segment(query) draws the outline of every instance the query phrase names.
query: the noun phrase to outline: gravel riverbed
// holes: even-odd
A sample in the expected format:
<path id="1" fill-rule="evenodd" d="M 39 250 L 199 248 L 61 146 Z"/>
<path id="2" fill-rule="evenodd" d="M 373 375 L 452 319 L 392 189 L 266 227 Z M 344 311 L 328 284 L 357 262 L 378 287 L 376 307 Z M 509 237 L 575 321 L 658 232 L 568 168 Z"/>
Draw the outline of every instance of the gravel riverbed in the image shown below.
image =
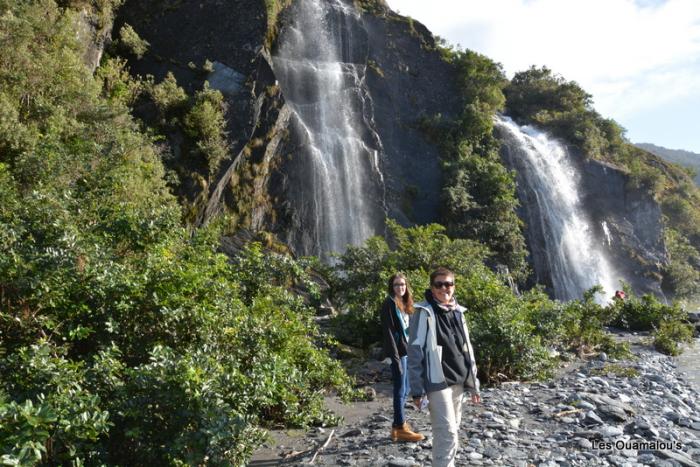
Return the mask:
<path id="1" fill-rule="evenodd" d="M 511 382 L 482 390 L 482 405 L 465 404 L 461 427 L 461 443 L 456 465 L 535 466 L 700 466 L 700 393 L 678 368 L 679 360 L 655 352 L 644 337 L 622 334 L 617 337 L 630 341 L 634 358 L 616 362 L 602 354 L 589 361 L 570 361 L 551 382 Z M 388 367 L 378 362 L 368 362 L 365 373 L 374 375 L 375 401 L 338 405 L 333 408 L 346 419 L 340 426 L 299 431 L 274 432 L 268 445 L 257 451 L 250 466 L 307 465 L 313 460 L 314 465 L 335 466 L 430 466 L 432 442 L 428 414 L 407 409 L 409 423 L 427 439 L 419 443 L 392 443 L 389 438 L 392 413 Z M 681 366 L 693 364 L 684 360 Z"/>

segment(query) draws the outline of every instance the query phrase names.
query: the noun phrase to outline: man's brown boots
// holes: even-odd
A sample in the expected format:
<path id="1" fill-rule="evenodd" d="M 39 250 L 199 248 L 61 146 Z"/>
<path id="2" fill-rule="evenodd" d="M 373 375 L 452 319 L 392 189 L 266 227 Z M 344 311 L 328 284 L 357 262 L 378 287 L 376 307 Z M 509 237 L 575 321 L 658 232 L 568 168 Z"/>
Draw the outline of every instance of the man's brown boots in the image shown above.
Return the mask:
<path id="1" fill-rule="evenodd" d="M 391 438 L 393 442 L 401 441 L 412 442 L 417 442 L 421 441 L 425 438 L 422 434 L 411 431 L 411 429 L 408 423 L 404 423 L 404 424 L 398 427 L 392 427 L 391 434 Z"/>

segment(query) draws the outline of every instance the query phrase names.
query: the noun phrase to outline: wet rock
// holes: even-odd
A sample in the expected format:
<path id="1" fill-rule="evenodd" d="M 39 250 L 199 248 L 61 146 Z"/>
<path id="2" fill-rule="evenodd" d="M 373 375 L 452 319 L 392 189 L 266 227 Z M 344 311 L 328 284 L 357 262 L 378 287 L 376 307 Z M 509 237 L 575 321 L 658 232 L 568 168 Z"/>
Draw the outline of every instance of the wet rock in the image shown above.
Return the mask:
<path id="1" fill-rule="evenodd" d="M 623 430 L 618 427 L 609 425 L 605 425 L 596 430 L 605 438 L 611 438 L 619 436 L 623 434 Z"/>
<path id="2" fill-rule="evenodd" d="M 395 458 L 393 459 L 389 459 L 386 464 L 387 467 L 412 467 L 421 465 L 414 460 L 399 458 Z"/>
<path id="3" fill-rule="evenodd" d="M 585 425 L 603 425 L 604 423 L 602 419 L 592 410 L 588 410 L 590 411 L 586 412 L 585 417 L 582 422 Z"/>

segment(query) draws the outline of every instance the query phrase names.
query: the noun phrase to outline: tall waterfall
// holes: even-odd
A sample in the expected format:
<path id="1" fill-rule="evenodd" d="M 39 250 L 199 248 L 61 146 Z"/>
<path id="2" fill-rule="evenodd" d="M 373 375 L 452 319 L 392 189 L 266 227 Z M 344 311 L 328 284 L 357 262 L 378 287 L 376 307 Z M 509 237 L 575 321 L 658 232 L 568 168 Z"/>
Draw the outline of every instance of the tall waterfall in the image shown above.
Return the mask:
<path id="1" fill-rule="evenodd" d="M 579 187 L 578 174 L 566 150 L 561 144 L 544 133 L 529 126 L 518 126 L 508 117 L 497 117 L 496 126 L 506 147 L 510 165 L 517 170 L 519 194 L 525 209 L 528 233 L 537 276 L 550 276 L 555 297 L 561 300 L 581 298 L 583 292 L 596 284 L 602 285 L 605 290 L 605 298 L 609 299 L 618 285 L 613 269 L 602 252 L 602 239 L 597 239 L 591 224 L 582 208 L 578 193 Z M 545 245 L 537 245 L 533 237 L 543 239 Z"/>
<path id="2" fill-rule="evenodd" d="M 373 128 L 372 105 L 365 83 L 366 62 L 366 39 L 352 36 L 362 32 L 359 15 L 352 6 L 339 0 L 300 0 L 295 3 L 291 23 L 283 29 L 278 49 L 273 58 L 274 68 L 286 100 L 296 115 L 297 121 L 293 128 L 300 143 L 295 158 L 302 158 L 303 173 L 294 188 L 295 206 L 305 238 L 302 242 L 306 253 L 319 254 L 327 258 L 327 252 L 343 252 L 348 244 L 359 244 L 378 231 L 384 218 L 381 173 L 378 168 L 381 143 Z M 364 44 L 365 50 L 357 50 Z"/>

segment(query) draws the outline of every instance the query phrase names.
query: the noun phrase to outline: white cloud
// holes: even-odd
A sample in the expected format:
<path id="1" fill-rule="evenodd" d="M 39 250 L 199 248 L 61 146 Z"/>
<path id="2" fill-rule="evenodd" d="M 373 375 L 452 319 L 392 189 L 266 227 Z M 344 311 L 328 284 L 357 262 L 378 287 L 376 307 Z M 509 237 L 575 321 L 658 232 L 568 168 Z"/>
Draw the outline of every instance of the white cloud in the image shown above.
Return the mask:
<path id="1" fill-rule="evenodd" d="M 545 65 L 568 80 L 576 81 L 593 96 L 596 109 L 604 115 L 620 120 L 642 110 L 648 110 L 675 100 L 700 96 L 700 1 L 692 0 L 388 0 L 391 7 L 424 23 L 432 31 L 451 42 L 480 52 L 501 63 L 509 76 L 532 65 Z"/>

